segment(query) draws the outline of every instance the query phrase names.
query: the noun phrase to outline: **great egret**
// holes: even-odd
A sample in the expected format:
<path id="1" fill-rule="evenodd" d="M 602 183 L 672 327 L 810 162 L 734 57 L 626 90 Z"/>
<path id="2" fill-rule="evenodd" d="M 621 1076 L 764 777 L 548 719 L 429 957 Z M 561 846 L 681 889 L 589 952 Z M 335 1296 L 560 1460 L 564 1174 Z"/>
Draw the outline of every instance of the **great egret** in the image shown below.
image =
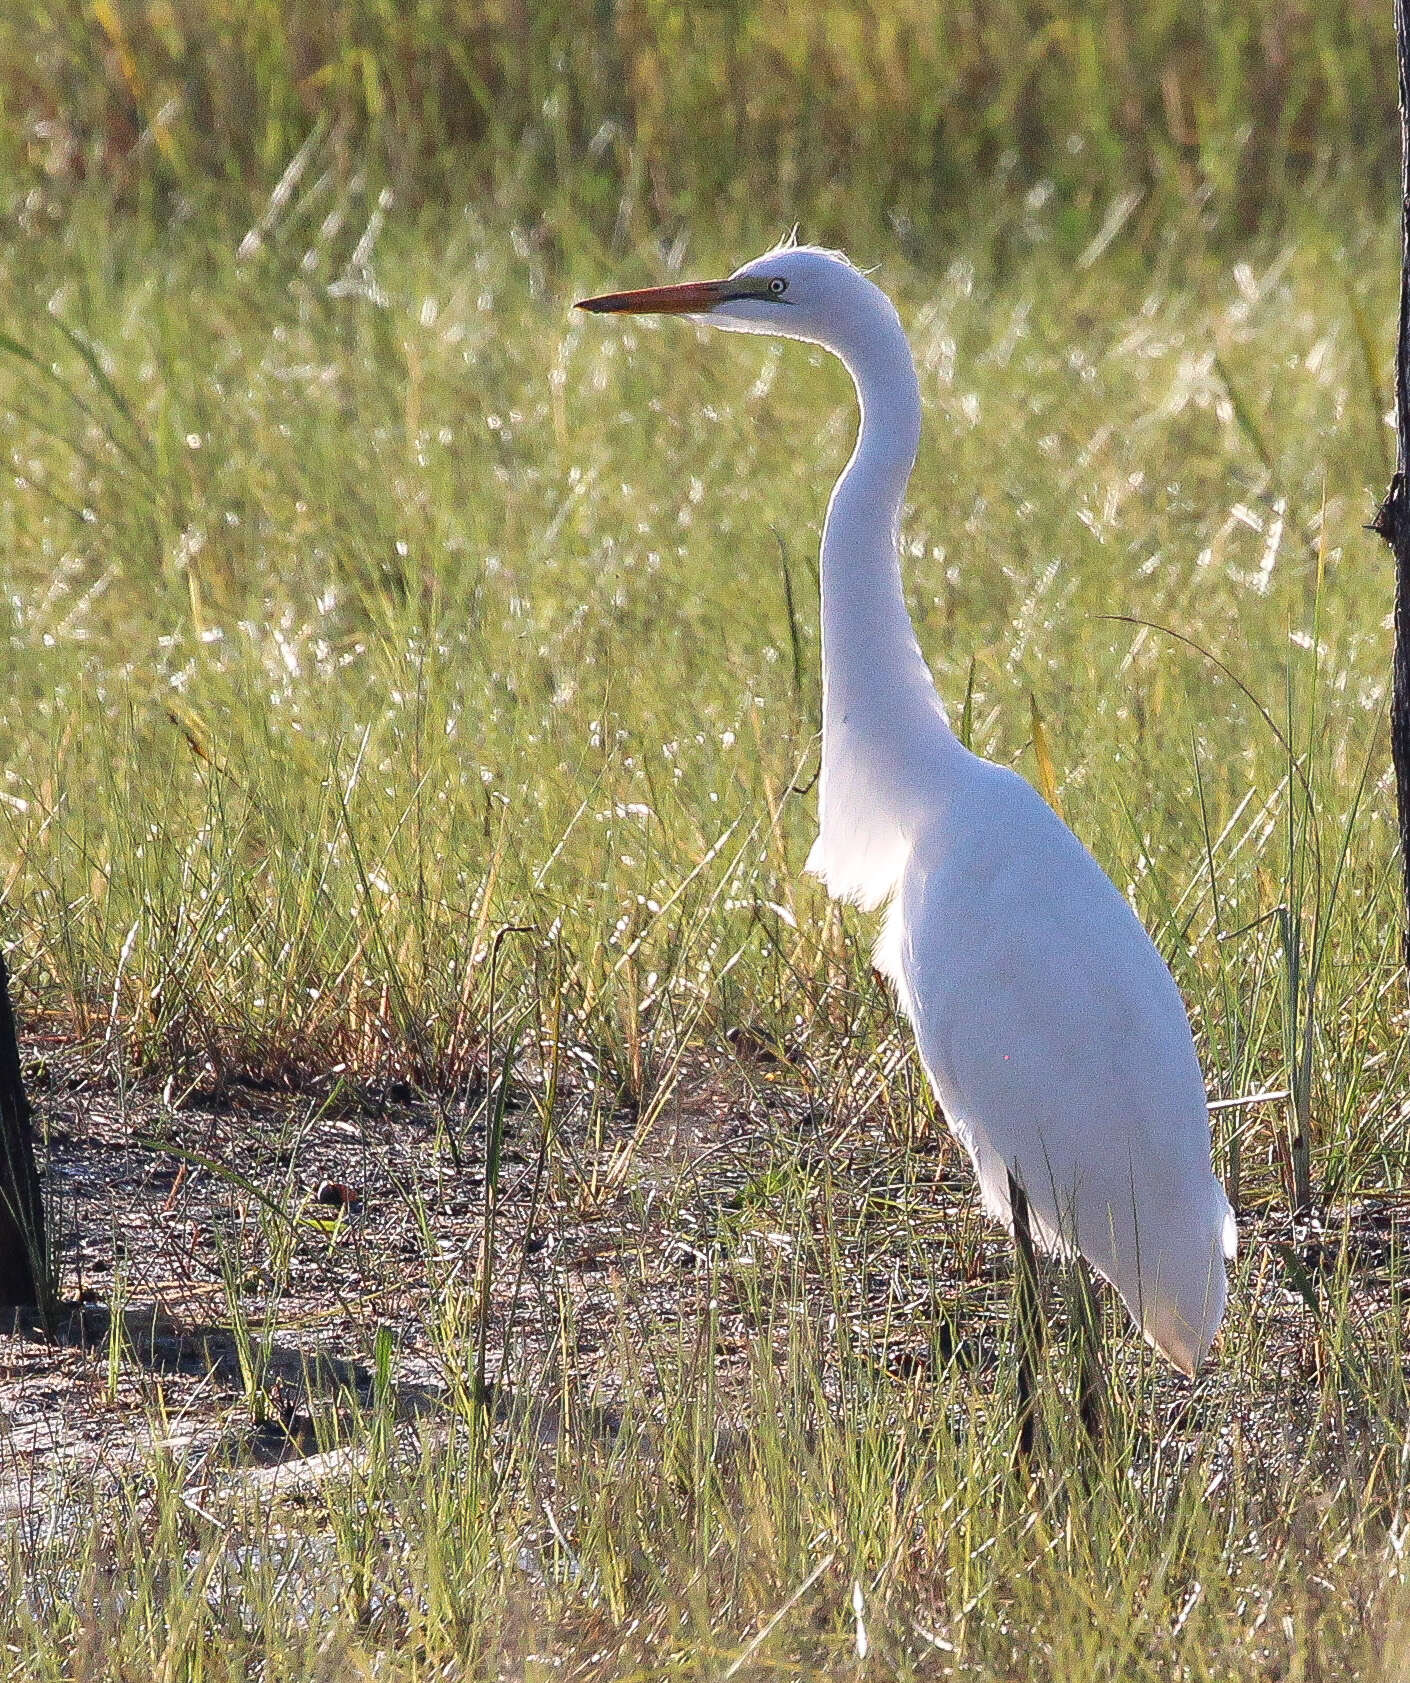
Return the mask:
<path id="1" fill-rule="evenodd" d="M 1201 1367 L 1222 1320 L 1236 1235 L 1233 1213 L 1212 1168 L 1207 1098 L 1183 1001 L 1167 968 L 1133 911 L 1075 835 L 1019 775 L 968 752 L 950 728 L 903 601 L 897 528 L 922 426 L 919 387 L 906 335 L 889 298 L 840 253 L 795 246 L 773 250 L 721 280 L 663 286 L 584 299 L 578 307 L 595 312 L 677 314 L 723 329 L 783 336 L 818 344 L 842 360 L 855 384 L 862 417 L 855 449 L 830 498 L 822 539 L 823 729 L 818 838 L 807 863 L 833 896 L 886 913 L 875 962 L 894 985 L 947 1122 L 974 1162 L 986 1210 L 1016 1234 L 1022 1318 L 1036 1322 L 1030 1237 L 1049 1253 L 1079 1254 L 1116 1289 L 1146 1338 L 1188 1376 Z M 1019 1367 L 1025 1433 L 1031 1443 L 1031 1372 Z"/>

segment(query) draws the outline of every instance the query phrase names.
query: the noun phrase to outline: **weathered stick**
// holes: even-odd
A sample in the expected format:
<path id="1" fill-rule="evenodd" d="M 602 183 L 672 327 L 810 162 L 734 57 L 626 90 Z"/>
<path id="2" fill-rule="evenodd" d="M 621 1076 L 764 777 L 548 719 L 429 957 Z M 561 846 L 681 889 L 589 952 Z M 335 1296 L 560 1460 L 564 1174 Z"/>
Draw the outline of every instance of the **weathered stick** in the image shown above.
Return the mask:
<path id="1" fill-rule="evenodd" d="M 1399 314 L 1396 348 L 1395 410 L 1397 465 L 1391 485 L 1371 525 L 1391 546 L 1396 563 L 1391 718 L 1391 747 L 1397 787 L 1397 810 L 1405 907 L 1403 928 L 1405 960 L 1410 965 L 1410 488 L 1406 487 L 1410 464 L 1410 32 L 1407 28 L 1407 0 L 1394 0 L 1402 139 L 1402 236 Z"/>

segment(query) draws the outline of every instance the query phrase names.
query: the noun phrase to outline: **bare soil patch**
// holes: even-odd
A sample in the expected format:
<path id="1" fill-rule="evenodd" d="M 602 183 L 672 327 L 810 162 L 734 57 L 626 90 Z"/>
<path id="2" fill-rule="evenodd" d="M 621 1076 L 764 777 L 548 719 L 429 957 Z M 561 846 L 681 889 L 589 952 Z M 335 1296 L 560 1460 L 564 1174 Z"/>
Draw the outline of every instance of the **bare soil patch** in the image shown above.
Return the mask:
<path id="1" fill-rule="evenodd" d="M 193 1491 L 236 1478 L 291 1492 L 338 1472 L 357 1410 L 387 1378 L 408 1420 L 433 1413 L 449 1382 L 433 1327 L 453 1294 L 469 1302 L 480 1264 L 486 1206 L 484 1093 L 431 1097 L 400 1086 L 372 1091 L 337 1074 L 279 1087 L 235 1080 L 174 1092 L 169 1083 L 118 1079 L 102 1050 L 55 1041 L 27 1059 L 64 1300 L 56 1326 L 21 1325 L 0 1336 L 0 1510 L 60 1521 L 90 1483 L 135 1475 L 158 1445 L 176 1456 Z M 585 1410 L 610 1434 L 622 1402 L 621 1347 L 674 1349 L 713 1326 L 712 1367 L 723 1393 L 746 1369 L 762 1323 L 740 1277 L 787 1278 L 801 1314 L 835 1314 L 839 1286 L 818 1277 L 818 1257 L 842 1258 L 852 1349 L 920 1389 L 939 1362 L 961 1361 L 983 1378 L 997 1369 L 1009 1303 L 1008 1241 L 980 1218 L 968 1169 L 942 1129 L 907 1148 L 863 1117 L 840 1129 L 811 1101 L 791 1069 L 739 1045 L 700 1060 L 645 1138 L 630 1111 L 593 1112 L 588 1092 L 565 1095 L 547 1150 L 526 1094 L 511 1096 L 501 1164 L 486 1371 L 494 1409 L 531 1408 L 550 1442 L 565 1406 Z M 1196 1390 L 1174 1375 L 1160 1382 L 1173 1431 L 1221 1406 L 1248 1417 L 1297 1392 L 1324 1358 L 1312 1333 L 1320 1293 L 1341 1274 L 1358 1316 L 1385 1314 L 1403 1270 L 1410 1206 L 1387 1196 L 1293 1220 L 1278 1210 L 1241 1212 L 1242 1285 L 1267 1325 L 1262 1396 L 1217 1366 Z M 1117 1365 L 1144 1360 L 1136 1338 L 1122 1333 Z M 637 1137 L 626 1174 L 621 1151 Z"/>

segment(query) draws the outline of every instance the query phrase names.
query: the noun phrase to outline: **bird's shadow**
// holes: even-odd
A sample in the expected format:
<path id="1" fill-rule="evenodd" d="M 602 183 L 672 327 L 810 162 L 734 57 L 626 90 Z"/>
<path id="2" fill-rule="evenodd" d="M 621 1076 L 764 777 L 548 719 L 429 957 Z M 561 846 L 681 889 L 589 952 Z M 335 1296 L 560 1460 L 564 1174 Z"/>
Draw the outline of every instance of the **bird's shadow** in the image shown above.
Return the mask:
<path id="1" fill-rule="evenodd" d="M 308 1348 L 259 1332 L 242 1341 L 228 1324 L 186 1321 L 157 1304 L 130 1305 L 117 1312 L 120 1326 L 114 1325 L 114 1311 L 105 1304 L 65 1302 L 44 1315 L 22 1311 L 14 1314 L 13 1331 L 39 1341 L 96 1355 L 115 1349 L 121 1362 L 155 1376 L 168 1375 L 207 1380 L 243 1395 L 251 1405 L 245 1419 L 224 1423 L 206 1453 L 228 1464 L 267 1465 L 303 1457 L 349 1439 L 358 1417 L 374 1406 L 389 1406 L 397 1420 L 411 1420 L 443 1403 L 443 1391 L 434 1384 L 400 1381 L 380 1383 L 367 1362 Z"/>

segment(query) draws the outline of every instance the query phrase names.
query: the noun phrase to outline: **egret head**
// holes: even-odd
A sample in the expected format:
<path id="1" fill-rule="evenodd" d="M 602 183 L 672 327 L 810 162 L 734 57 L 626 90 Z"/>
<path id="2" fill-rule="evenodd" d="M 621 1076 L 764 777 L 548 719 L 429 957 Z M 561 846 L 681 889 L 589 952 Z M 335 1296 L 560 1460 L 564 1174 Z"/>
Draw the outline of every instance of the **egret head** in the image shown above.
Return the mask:
<path id="1" fill-rule="evenodd" d="M 577 307 L 594 312 L 678 314 L 727 330 L 780 335 L 842 349 L 865 322 L 875 320 L 879 308 L 890 314 L 890 306 L 883 293 L 840 253 L 804 246 L 784 246 L 747 263 L 725 279 L 678 284 L 607 295 L 580 301 Z"/>

